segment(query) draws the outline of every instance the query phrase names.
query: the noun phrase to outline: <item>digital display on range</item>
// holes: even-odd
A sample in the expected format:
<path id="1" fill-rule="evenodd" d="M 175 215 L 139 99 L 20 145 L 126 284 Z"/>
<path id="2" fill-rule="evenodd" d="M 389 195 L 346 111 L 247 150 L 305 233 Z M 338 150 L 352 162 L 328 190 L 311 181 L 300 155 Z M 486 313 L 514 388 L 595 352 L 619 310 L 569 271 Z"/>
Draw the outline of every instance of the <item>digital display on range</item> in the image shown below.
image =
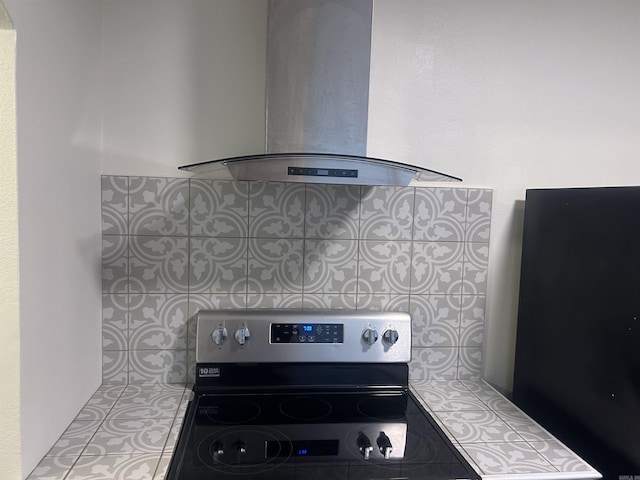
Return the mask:
<path id="1" fill-rule="evenodd" d="M 280 344 L 303 343 L 344 343 L 344 324 L 287 324 L 279 323 L 277 324 L 271 324 L 271 343 Z"/>
<path id="2" fill-rule="evenodd" d="M 326 456 L 333 456 L 338 455 L 339 449 L 339 440 L 294 440 L 292 441 L 267 441 L 265 451 L 267 458 L 279 457 Z"/>

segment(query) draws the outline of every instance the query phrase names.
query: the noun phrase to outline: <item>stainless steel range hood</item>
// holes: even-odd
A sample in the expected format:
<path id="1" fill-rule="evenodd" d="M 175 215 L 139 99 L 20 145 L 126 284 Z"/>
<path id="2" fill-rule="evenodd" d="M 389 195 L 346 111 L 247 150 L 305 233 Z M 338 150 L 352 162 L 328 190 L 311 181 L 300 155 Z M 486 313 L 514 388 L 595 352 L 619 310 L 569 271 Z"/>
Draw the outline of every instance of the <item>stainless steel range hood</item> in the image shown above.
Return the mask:
<path id="1" fill-rule="evenodd" d="M 251 180 L 372 185 L 407 185 L 412 181 L 460 181 L 460 178 L 408 164 L 366 156 L 369 91 L 369 70 L 373 0 L 270 0 L 268 12 L 267 63 L 267 84 L 266 153 L 214 160 L 177 167 L 204 177 L 217 178 L 226 173 L 239 180 Z"/>

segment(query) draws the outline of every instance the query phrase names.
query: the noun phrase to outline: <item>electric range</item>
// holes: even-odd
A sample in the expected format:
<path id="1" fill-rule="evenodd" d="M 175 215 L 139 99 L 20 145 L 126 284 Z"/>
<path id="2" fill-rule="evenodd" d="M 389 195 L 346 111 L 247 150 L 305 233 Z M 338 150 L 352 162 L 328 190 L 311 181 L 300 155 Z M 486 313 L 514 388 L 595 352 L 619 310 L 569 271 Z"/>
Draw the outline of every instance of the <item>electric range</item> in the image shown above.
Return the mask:
<path id="1" fill-rule="evenodd" d="M 391 312 L 288 310 L 226 311 L 205 310 L 198 313 L 196 321 L 196 378 L 193 398 L 189 405 L 167 476 L 168 480 L 222 480 L 248 478 L 259 480 L 297 480 L 330 479 L 341 480 L 390 479 L 434 480 L 479 478 L 408 389 L 408 365 L 411 355 L 411 317 L 407 314 Z"/>

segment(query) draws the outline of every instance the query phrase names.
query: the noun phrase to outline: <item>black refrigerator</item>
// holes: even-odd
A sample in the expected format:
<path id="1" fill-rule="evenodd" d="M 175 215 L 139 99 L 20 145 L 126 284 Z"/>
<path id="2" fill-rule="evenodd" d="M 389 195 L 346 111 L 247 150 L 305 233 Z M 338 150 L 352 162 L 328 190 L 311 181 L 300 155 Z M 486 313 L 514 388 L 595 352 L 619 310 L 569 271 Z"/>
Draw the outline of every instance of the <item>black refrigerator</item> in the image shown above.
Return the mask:
<path id="1" fill-rule="evenodd" d="M 526 191 L 513 396 L 516 404 L 599 471 L 606 480 L 640 479 L 640 187 L 603 187 L 599 188 L 536 189 Z"/>

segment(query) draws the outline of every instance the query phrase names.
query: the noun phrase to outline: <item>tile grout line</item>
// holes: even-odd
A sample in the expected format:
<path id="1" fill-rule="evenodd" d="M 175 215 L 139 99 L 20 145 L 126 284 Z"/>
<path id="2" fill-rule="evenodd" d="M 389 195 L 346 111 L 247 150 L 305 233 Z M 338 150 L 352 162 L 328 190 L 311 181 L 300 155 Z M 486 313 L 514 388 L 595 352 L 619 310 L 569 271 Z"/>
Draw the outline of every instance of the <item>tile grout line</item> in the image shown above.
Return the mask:
<path id="1" fill-rule="evenodd" d="M 511 428 L 522 440 L 525 443 L 547 461 L 556 471 L 561 472 L 551 461 L 547 456 L 542 453 L 531 444 L 532 443 L 521 436 L 507 421 L 500 416 L 499 411 L 494 409 L 486 402 L 473 392 L 468 386 L 461 382 L 462 386 L 479 399 L 483 404 L 487 406 L 487 409 L 493 413 Z M 501 394 L 485 381 L 481 380 L 486 385 L 488 385 L 491 390 L 498 395 L 500 399 L 505 399 L 511 403 L 519 412 L 525 414 L 535 425 L 539 427 L 545 432 L 550 433 L 542 427 L 514 404 Z M 561 445 L 565 445 L 561 443 Z"/>
<path id="2" fill-rule="evenodd" d="M 72 464 L 64 475 L 61 480 L 66 479 L 71 473 L 74 467 L 75 467 L 82 456 L 83 453 L 91 442 L 104 423 L 108 416 L 111 411 L 117 402 L 122 396 L 126 388 L 124 387 L 116 399 L 108 410 L 104 417 L 99 422 L 98 426 L 79 453 L 80 454 L 74 455 L 75 458 Z M 81 409 L 78 416 L 82 410 L 88 406 L 89 402 L 101 388 L 105 384 L 101 384 Z M 76 421 L 77 416 L 72 422 Z"/>
<path id="3" fill-rule="evenodd" d="M 429 408 L 432 414 L 438 418 L 442 424 L 443 429 L 448 432 L 461 449 L 463 449 L 467 456 L 473 460 L 474 457 L 466 450 L 465 445 L 484 445 L 507 444 L 520 443 L 525 444 L 546 461 L 549 466 L 559 473 L 563 473 L 551 461 L 547 456 L 540 452 L 528 441 L 521 435 L 505 420 L 499 415 L 497 411 L 490 407 L 486 401 L 485 401 L 460 380 L 454 380 L 475 397 L 481 404 L 487 407 L 484 409 L 470 409 L 464 411 L 475 412 L 490 412 L 500 419 L 510 430 L 518 436 L 521 440 L 515 442 L 504 439 L 502 440 L 491 441 L 463 442 L 456 437 L 446 425 L 445 421 L 439 416 L 437 411 L 430 407 Z M 475 461 L 471 462 L 480 469 L 481 467 Z M 505 397 L 497 392 L 503 399 Z"/>
<path id="4" fill-rule="evenodd" d="M 152 477 L 153 480 L 156 480 L 156 476 L 157 476 L 161 467 L 162 460 L 165 455 L 169 453 L 167 450 L 167 445 L 170 439 L 180 411 L 187 395 L 190 395 L 191 389 L 190 391 L 185 383 L 184 389 L 177 408 L 172 421 L 167 437 L 165 441 L 157 464 Z M 175 447 L 177 446 L 177 437 L 176 442 L 171 449 L 171 457 L 175 451 Z M 180 427 L 180 432 L 178 432 L 178 438 L 182 429 L 182 423 Z M 184 421 L 184 417 L 182 420 Z"/>

